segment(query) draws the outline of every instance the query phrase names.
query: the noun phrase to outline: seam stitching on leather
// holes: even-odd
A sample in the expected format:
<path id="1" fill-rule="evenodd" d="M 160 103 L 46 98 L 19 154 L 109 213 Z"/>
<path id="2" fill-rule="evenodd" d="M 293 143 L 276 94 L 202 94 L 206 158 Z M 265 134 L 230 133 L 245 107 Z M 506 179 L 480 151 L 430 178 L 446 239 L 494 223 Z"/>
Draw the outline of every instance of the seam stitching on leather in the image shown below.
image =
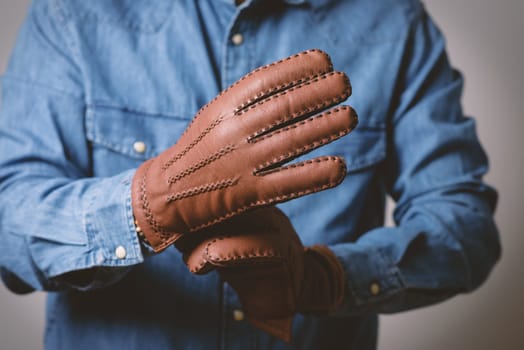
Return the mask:
<path id="1" fill-rule="evenodd" d="M 142 203 L 142 209 L 145 217 L 149 225 L 153 230 L 154 234 L 164 243 L 168 234 L 160 225 L 155 219 L 150 206 L 147 195 L 146 188 L 146 179 L 147 173 L 150 167 L 149 163 L 144 170 L 144 174 L 142 177 L 140 187 L 140 199 Z"/>
<path id="2" fill-rule="evenodd" d="M 314 116 L 296 123 L 292 124 L 280 129 L 271 132 L 265 135 L 257 137 L 256 139 L 253 139 L 252 143 L 256 143 L 269 138 L 273 136 L 289 130 L 298 128 L 300 126 L 313 121 L 327 116 L 332 114 L 337 113 L 342 110 L 349 110 L 349 107 L 341 106 Z M 342 131 L 352 130 L 351 126 L 350 128 L 345 129 Z M 317 108 L 315 106 L 314 110 Z M 290 118 L 293 119 L 295 118 Z M 333 135 L 328 135 L 331 136 Z"/>
<path id="3" fill-rule="evenodd" d="M 280 156 L 272 161 L 257 166 L 254 173 L 256 174 L 260 172 L 264 169 L 272 166 L 288 159 L 291 159 L 295 157 L 305 153 L 311 150 L 331 142 L 345 135 L 350 131 L 347 128 L 346 131 L 342 131 L 338 133 L 334 134 L 329 137 L 327 137 L 303 147 L 293 152 L 289 152 Z"/>
<path id="4" fill-rule="evenodd" d="M 201 270 L 205 265 L 208 262 L 207 257 L 209 256 L 208 251 L 209 253 L 209 247 L 219 239 L 220 239 L 224 238 L 221 236 L 219 237 L 214 239 L 206 244 L 205 252 L 204 257 L 205 255 L 206 259 L 202 259 L 199 265 L 191 270 L 191 272 L 197 272 Z"/>
<path id="5" fill-rule="evenodd" d="M 236 146 L 231 144 L 221 148 L 210 156 L 203 159 L 192 165 L 180 172 L 175 175 L 168 177 L 168 184 L 173 184 L 185 177 L 210 164 L 221 158 L 236 149 Z"/>
<path id="6" fill-rule="evenodd" d="M 235 108 L 235 113 L 238 115 L 245 113 L 246 111 L 267 100 L 284 94 L 289 91 L 296 89 L 305 85 L 307 85 L 313 81 L 317 81 L 323 78 L 328 75 L 332 75 L 333 72 L 320 71 L 316 73 L 309 76 L 298 79 L 279 85 L 269 88 L 252 97 L 248 100 Z M 265 96 L 267 96 L 259 102 L 255 103 L 256 101 Z"/>
<path id="7" fill-rule="evenodd" d="M 165 199 L 169 203 L 174 202 L 186 198 L 196 196 L 201 194 L 210 192 L 222 189 L 236 185 L 238 182 L 238 178 L 230 178 L 224 180 L 195 187 L 179 192 L 170 195 Z"/>
<path id="8" fill-rule="evenodd" d="M 180 152 L 171 158 L 163 165 L 161 169 L 165 171 L 173 164 L 180 159 L 186 154 L 194 147 L 208 134 L 225 119 L 223 115 L 215 120 L 209 125 L 189 144 Z"/>
<path id="9" fill-rule="evenodd" d="M 327 58 L 330 63 L 331 60 L 328 54 L 322 51 L 315 49 L 311 49 L 288 57 L 266 65 L 260 67 L 250 72 L 234 83 L 224 90 L 210 102 L 204 106 L 201 110 L 202 111 L 210 105 L 216 100 L 228 91 L 234 87 L 238 85 L 249 77 L 260 71 L 267 69 L 271 67 L 289 60 L 296 59 L 302 55 L 306 55 L 313 52 L 321 53 Z M 329 64 L 328 71 L 333 69 L 332 63 Z M 267 93 L 270 93 L 274 88 L 267 89 Z M 322 74 L 322 71 L 314 75 L 315 76 Z M 298 81 L 304 79 L 304 78 L 296 80 Z"/>
<path id="10" fill-rule="evenodd" d="M 240 115 L 245 113 L 267 102 L 280 97 L 294 91 L 309 85 L 317 83 L 330 77 L 336 75 L 345 75 L 341 72 L 335 71 L 336 72 L 323 73 L 323 75 L 314 75 L 305 79 L 300 85 L 294 85 L 304 79 L 298 80 L 289 84 L 291 87 L 285 90 L 273 95 L 271 95 L 241 111 L 237 111 L 235 115 Z M 342 95 L 336 96 L 333 100 L 345 96 L 343 99 L 345 100 L 349 95 L 349 89 L 346 89 Z M 236 109 L 243 109 L 242 105 Z M 243 105 L 248 105 L 251 103 L 246 103 Z M 274 90 L 279 90 L 278 88 Z"/>

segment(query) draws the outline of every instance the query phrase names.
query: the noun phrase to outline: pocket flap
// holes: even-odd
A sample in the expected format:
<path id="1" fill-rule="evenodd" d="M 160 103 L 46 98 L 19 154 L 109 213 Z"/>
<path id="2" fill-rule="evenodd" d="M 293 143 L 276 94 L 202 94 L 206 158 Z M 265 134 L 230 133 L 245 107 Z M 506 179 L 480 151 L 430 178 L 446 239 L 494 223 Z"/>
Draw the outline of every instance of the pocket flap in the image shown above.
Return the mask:
<path id="1" fill-rule="evenodd" d="M 183 133 L 189 121 L 185 119 L 169 116 L 136 112 L 118 108 L 98 107 L 89 107 L 87 111 L 86 119 L 87 139 L 93 143 L 136 159 L 146 160 L 157 155 L 175 143 Z"/>
<path id="2" fill-rule="evenodd" d="M 350 134 L 341 140 L 341 145 L 336 148 L 341 150 L 339 151 L 339 155 L 343 156 L 346 160 L 348 172 L 359 170 L 380 162 L 386 158 L 386 135 L 384 127 L 372 127 L 363 125 L 358 127 Z"/>

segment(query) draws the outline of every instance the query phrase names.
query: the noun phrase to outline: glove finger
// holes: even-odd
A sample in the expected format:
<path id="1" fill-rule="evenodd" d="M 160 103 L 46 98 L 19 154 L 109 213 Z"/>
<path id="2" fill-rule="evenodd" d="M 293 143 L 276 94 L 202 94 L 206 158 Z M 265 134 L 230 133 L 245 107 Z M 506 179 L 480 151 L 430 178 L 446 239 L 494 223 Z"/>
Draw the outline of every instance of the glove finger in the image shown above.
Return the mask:
<path id="1" fill-rule="evenodd" d="M 257 265 L 264 263 L 273 263 L 286 257 L 288 243 L 290 239 L 300 244 L 300 241 L 292 225 L 285 215 L 277 207 L 265 207 L 238 215 L 213 226 L 185 236 L 176 242 L 177 248 L 185 252 L 184 259 L 190 271 L 197 274 L 203 274 L 208 272 L 214 267 L 237 267 L 245 264 L 249 265 L 256 261 Z"/>
<path id="2" fill-rule="evenodd" d="M 248 108 L 240 112 L 228 121 L 233 138 L 242 130 L 241 135 L 247 135 L 250 141 L 256 141 L 256 138 L 264 135 L 284 126 L 337 104 L 347 99 L 351 94 L 351 89 L 349 80 L 345 74 L 341 72 L 331 72 L 314 79 L 281 92 L 252 105 Z"/>
<path id="3" fill-rule="evenodd" d="M 218 108 L 222 111 L 227 110 L 231 110 L 238 111 L 266 97 L 290 87 L 301 83 L 312 78 L 323 74 L 332 71 L 333 67 L 329 57 L 324 51 L 314 49 L 299 53 L 273 63 L 260 67 L 249 73 L 225 90 L 205 108 Z"/>
<path id="4" fill-rule="evenodd" d="M 262 264 L 272 264 L 287 259 L 287 251 L 288 245 L 286 241 L 287 239 L 277 231 L 272 229 L 266 229 L 254 228 L 250 231 L 246 230 L 241 232 L 236 232 L 237 235 L 229 235 L 225 237 L 216 238 L 207 244 L 204 253 L 206 260 L 216 266 L 227 267 L 237 267 L 245 265 L 249 266 L 255 263 L 259 266 Z"/>
<path id="5" fill-rule="evenodd" d="M 335 156 L 325 156 L 272 169 L 258 175 L 256 184 L 254 185 L 260 199 L 256 203 L 252 203 L 253 206 L 272 204 L 282 202 L 337 186 L 345 178 L 346 172 L 346 166 L 343 158 Z"/>
<path id="6" fill-rule="evenodd" d="M 351 107 L 347 106 L 341 106 L 332 109 L 299 122 L 274 131 L 255 139 L 252 152 L 254 161 L 259 162 L 256 166 L 256 173 L 262 174 L 275 168 L 295 158 L 338 139 L 352 131 L 356 126 L 358 122 L 357 115 Z"/>
<path id="7" fill-rule="evenodd" d="M 210 264 L 206 258 L 206 251 L 208 244 L 212 243 L 212 238 L 203 239 L 203 240 L 194 246 L 188 249 L 182 246 L 183 251 L 183 259 L 190 272 L 197 274 L 205 274 L 211 271 L 215 267 L 211 264 Z M 180 251 L 181 247 L 178 241 L 174 243 Z M 193 235 L 185 235 L 188 236 L 196 237 L 197 234 Z"/>
<path id="8" fill-rule="evenodd" d="M 267 235 L 267 231 L 256 234 L 252 231 L 245 231 L 245 235 L 233 236 L 219 236 L 204 240 L 199 244 L 189 253 L 184 255 L 184 260 L 190 272 L 197 274 L 204 274 L 217 267 L 233 267 L 240 268 L 243 266 L 249 268 L 253 263 L 260 267 L 265 264 L 272 264 L 280 262 L 285 258 L 286 252 L 282 240 L 274 235 Z M 233 227 L 230 231 L 234 231 Z"/>
<path id="9" fill-rule="evenodd" d="M 246 177 L 236 185 L 229 188 L 226 197 L 216 191 L 208 193 L 209 199 L 208 203 L 213 206 L 216 219 L 205 222 L 198 220 L 199 224 L 190 225 L 188 231 L 194 232 L 226 220 L 250 210 L 286 201 L 337 186 L 344 178 L 346 174 L 346 166 L 343 158 L 336 156 L 325 156 L 291 164 L 281 167 L 277 167 Z M 196 197 L 191 197 L 186 200 L 192 200 L 192 204 L 188 204 L 193 208 L 195 217 L 200 218 L 198 211 L 203 210 Z"/>

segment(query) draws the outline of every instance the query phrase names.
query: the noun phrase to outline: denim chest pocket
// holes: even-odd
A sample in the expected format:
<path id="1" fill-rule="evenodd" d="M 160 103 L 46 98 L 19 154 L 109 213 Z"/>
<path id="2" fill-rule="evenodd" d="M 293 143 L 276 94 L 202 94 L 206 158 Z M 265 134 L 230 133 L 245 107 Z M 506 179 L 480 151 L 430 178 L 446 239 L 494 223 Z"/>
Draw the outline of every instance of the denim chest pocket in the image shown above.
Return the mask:
<path id="1" fill-rule="evenodd" d="M 186 119 L 158 114 L 132 111 L 121 108 L 92 106 L 87 109 L 86 120 L 86 136 L 91 145 L 93 176 L 111 176 L 128 169 L 135 168 L 144 161 L 157 155 L 174 144 L 180 137 L 190 121 Z"/>

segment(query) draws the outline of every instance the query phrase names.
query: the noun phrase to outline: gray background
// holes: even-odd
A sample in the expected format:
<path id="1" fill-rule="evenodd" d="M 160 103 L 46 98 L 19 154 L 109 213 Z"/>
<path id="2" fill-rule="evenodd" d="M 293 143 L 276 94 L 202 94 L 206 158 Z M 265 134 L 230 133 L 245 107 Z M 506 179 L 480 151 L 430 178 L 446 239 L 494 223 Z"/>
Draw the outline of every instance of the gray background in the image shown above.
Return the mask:
<path id="1" fill-rule="evenodd" d="M 486 284 L 473 294 L 460 296 L 439 305 L 399 314 L 383 316 L 381 320 L 379 350 L 420 350 L 489 349 L 524 350 L 524 273 L 521 267 L 524 244 L 524 235 L 520 220 L 524 213 L 520 200 L 524 195 L 524 184 L 520 182 L 524 174 L 524 146 L 521 135 L 524 129 L 524 0 L 426 0 L 426 6 L 447 37 L 449 53 L 453 64 L 463 72 L 467 80 L 463 102 L 466 113 L 477 118 L 480 137 L 490 157 L 491 171 L 486 180 L 499 190 L 500 198 L 496 218 L 500 229 L 503 246 L 503 257 Z M 41 349 L 44 321 L 44 294 L 39 292 L 26 296 L 13 296 L 0 282 L 0 350 L 24 350 Z M 4 71 L 9 53 L 28 5 L 29 0 L 0 0 L 0 72 Z"/>

